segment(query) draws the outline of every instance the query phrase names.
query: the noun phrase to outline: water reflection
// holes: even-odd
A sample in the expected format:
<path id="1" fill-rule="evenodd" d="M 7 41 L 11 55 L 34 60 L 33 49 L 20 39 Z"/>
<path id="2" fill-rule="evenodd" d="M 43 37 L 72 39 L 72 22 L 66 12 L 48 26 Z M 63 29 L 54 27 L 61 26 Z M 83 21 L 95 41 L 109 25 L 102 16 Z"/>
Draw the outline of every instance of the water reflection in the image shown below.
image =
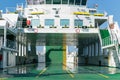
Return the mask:
<path id="1" fill-rule="evenodd" d="M 119 68 L 107 67 L 93 66 L 85 66 L 83 65 L 79 66 L 76 64 L 71 63 L 67 63 L 66 66 L 66 70 L 68 70 L 72 72 L 73 73 L 80 73 L 78 74 L 87 73 L 85 74 L 89 73 L 92 74 L 90 73 L 97 74 L 95 73 L 109 74 L 113 74 L 120 73 L 120 69 Z"/>
<path id="2" fill-rule="evenodd" d="M 14 67 L 8 68 L 1 70 L 0 71 L 0 75 L 6 75 L 6 76 L 10 75 L 23 74 L 30 74 L 32 70 L 33 72 L 33 70 L 38 71 L 43 70 L 45 67 L 45 63 L 39 63 L 37 64 L 32 64 L 26 65 L 22 65 Z"/>
<path id="3" fill-rule="evenodd" d="M 44 63 L 38 63 L 37 68 L 37 70 L 43 70 L 46 66 L 46 64 Z"/>
<path id="4" fill-rule="evenodd" d="M 76 73 L 78 69 L 78 65 L 77 64 L 69 63 L 68 61 L 66 68 L 66 70 L 68 70 L 72 72 L 72 73 Z"/>
<path id="5" fill-rule="evenodd" d="M 116 68 L 106 67 L 92 66 L 79 66 L 78 71 L 78 73 L 94 73 L 92 74 L 96 73 L 109 74 L 113 74 L 120 73 L 120 69 Z"/>
<path id="6" fill-rule="evenodd" d="M 34 76 L 38 75 L 39 72 L 43 70 L 46 66 L 46 63 L 37 63 L 39 64 L 35 64 L 23 65 L 10 68 L 5 68 L 7 69 L 0 70 L 0 77 L 17 77 L 21 76 L 23 77 Z M 79 66 L 76 64 L 70 63 L 66 63 L 66 70 L 68 70 L 73 73 L 78 74 L 85 74 L 83 73 L 88 74 L 88 73 L 93 74 L 99 73 L 106 74 L 113 74 L 120 73 L 120 69 L 117 68 L 107 67 L 91 66 L 82 66 L 84 65 Z M 64 71 L 62 72 L 61 69 L 61 63 L 60 65 L 56 64 L 50 64 L 52 65 L 48 66 L 50 68 L 46 70 L 50 73 L 48 74 L 55 74 L 57 70 L 57 73 L 65 73 L 64 72 Z"/>

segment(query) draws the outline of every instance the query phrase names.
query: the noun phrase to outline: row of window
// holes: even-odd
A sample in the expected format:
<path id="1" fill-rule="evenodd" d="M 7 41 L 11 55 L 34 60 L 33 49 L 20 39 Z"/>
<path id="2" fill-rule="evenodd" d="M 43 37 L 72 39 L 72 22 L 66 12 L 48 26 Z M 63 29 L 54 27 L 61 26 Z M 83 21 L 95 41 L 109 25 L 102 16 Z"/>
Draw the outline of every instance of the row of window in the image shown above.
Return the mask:
<path id="1" fill-rule="evenodd" d="M 70 20 L 68 19 L 60 19 L 60 26 L 69 26 L 70 24 Z M 54 26 L 55 22 L 55 20 L 53 19 L 45 19 L 45 26 Z M 34 26 L 39 26 L 40 24 L 40 20 L 38 19 L 32 19 L 31 21 L 31 25 Z M 83 26 L 83 20 L 75 19 L 74 22 L 74 26 Z"/>
<path id="2" fill-rule="evenodd" d="M 69 4 L 82 5 L 86 5 L 87 0 L 27 0 L 27 4 L 29 5 L 33 5 L 44 4 L 44 3 L 49 4 Z"/>
<path id="3" fill-rule="evenodd" d="M 88 0 L 46 0 L 46 4 L 53 4 L 51 3 L 56 4 L 70 4 L 81 5 L 79 4 L 83 5 L 86 5 L 86 1 Z"/>

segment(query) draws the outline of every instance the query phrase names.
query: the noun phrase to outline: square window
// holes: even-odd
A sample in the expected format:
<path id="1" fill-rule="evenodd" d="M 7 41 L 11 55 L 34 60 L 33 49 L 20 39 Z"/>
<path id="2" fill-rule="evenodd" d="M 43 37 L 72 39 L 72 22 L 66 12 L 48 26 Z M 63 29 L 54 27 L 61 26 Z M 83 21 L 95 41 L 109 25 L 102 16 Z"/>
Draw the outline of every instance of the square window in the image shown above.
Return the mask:
<path id="1" fill-rule="evenodd" d="M 68 0 L 62 0 L 62 4 L 68 4 Z"/>
<path id="2" fill-rule="evenodd" d="M 53 4 L 61 4 L 61 0 L 53 0 Z"/>
<path id="3" fill-rule="evenodd" d="M 52 2 L 52 0 L 46 0 L 46 4 L 51 4 Z"/>
<path id="4" fill-rule="evenodd" d="M 40 25 L 40 20 L 38 19 L 32 19 L 31 21 L 31 25 L 34 27 L 36 27 Z"/>
<path id="5" fill-rule="evenodd" d="M 76 0 L 69 0 L 69 4 L 73 5 L 75 1 Z"/>
<path id="6" fill-rule="evenodd" d="M 45 26 L 53 26 L 54 24 L 54 19 L 45 19 Z"/>
<path id="7" fill-rule="evenodd" d="M 75 19 L 74 22 L 74 26 L 81 26 L 82 28 L 83 24 L 83 20 L 77 19 Z"/>
<path id="8" fill-rule="evenodd" d="M 60 26 L 69 26 L 69 21 L 70 23 L 69 19 L 61 19 L 60 22 Z"/>

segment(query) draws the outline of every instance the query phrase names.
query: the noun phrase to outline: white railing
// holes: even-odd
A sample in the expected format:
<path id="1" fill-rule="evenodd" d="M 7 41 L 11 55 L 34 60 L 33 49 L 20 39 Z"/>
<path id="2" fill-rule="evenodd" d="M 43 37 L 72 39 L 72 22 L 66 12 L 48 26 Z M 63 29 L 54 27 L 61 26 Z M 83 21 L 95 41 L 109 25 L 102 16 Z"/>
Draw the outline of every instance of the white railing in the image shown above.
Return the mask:
<path id="1" fill-rule="evenodd" d="M 17 25 L 16 26 L 17 28 L 21 28 L 22 26 L 22 22 L 24 21 L 17 21 Z"/>
<path id="2" fill-rule="evenodd" d="M 0 50 L 2 46 L 2 41 L 0 39 Z"/>
<path id="3" fill-rule="evenodd" d="M 0 37 L 0 50 L 3 44 L 3 39 L 4 38 Z"/>

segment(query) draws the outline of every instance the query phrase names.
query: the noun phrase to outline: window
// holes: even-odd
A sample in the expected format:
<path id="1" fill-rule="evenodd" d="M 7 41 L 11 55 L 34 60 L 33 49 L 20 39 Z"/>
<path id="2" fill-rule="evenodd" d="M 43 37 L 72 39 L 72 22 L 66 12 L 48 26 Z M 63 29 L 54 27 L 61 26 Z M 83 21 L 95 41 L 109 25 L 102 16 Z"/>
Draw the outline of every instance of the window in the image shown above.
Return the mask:
<path id="1" fill-rule="evenodd" d="M 75 5 L 80 5 L 81 0 L 75 0 Z"/>
<path id="2" fill-rule="evenodd" d="M 97 13 L 97 11 L 95 10 L 89 10 L 89 13 L 92 14 Z"/>
<path id="3" fill-rule="evenodd" d="M 44 4 L 45 2 L 45 0 L 39 0 L 40 5 L 41 4 Z"/>
<path id="4" fill-rule="evenodd" d="M 74 22 L 74 26 L 83 26 L 83 20 L 77 19 L 75 19 Z"/>
<path id="5" fill-rule="evenodd" d="M 68 0 L 62 0 L 62 4 L 68 4 Z"/>
<path id="6" fill-rule="evenodd" d="M 44 0 L 27 0 L 27 4 L 29 5 L 33 5 L 34 3 L 34 5 L 43 4 L 44 2 Z"/>
<path id="7" fill-rule="evenodd" d="M 86 5 L 87 1 L 88 0 L 82 0 L 82 5 Z"/>
<path id="8" fill-rule="evenodd" d="M 69 19 L 61 19 L 60 22 L 60 26 L 69 26 L 69 21 L 70 23 Z"/>
<path id="9" fill-rule="evenodd" d="M 30 5 L 34 4 L 33 3 L 33 0 L 27 0 L 27 4 Z"/>
<path id="10" fill-rule="evenodd" d="M 61 4 L 61 0 L 53 0 L 53 4 Z"/>
<path id="11" fill-rule="evenodd" d="M 33 4 L 35 5 L 39 4 L 39 1 L 37 0 L 33 0 Z"/>
<path id="12" fill-rule="evenodd" d="M 32 18 L 31 23 L 33 27 L 35 26 L 36 27 L 40 25 L 40 20 L 38 19 L 33 19 Z"/>
<path id="13" fill-rule="evenodd" d="M 46 0 L 46 4 L 52 4 L 52 0 Z"/>
<path id="14" fill-rule="evenodd" d="M 33 9 L 29 9 L 29 11 L 33 11 Z"/>
<path id="15" fill-rule="evenodd" d="M 74 0 L 69 0 L 69 4 L 74 4 Z"/>
<path id="16" fill-rule="evenodd" d="M 54 24 L 54 19 L 45 19 L 45 26 L 53 26 Z"/>

